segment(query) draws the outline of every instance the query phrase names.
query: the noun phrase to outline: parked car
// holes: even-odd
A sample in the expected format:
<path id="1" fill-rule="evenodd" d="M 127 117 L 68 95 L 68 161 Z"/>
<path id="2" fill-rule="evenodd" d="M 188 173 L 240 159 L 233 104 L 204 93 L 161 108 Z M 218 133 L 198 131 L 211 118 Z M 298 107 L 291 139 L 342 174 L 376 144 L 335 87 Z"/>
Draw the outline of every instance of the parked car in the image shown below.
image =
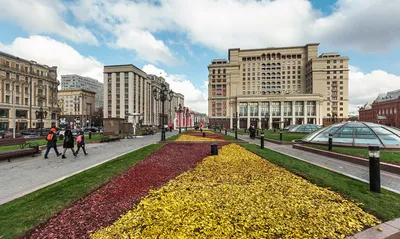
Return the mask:
<path id="1" fill-rule="evenodd" d="M 41 137 L 37 135 L 36 135 L 24 135 L 23 137 L 26 139 L 36 139 Z"/>

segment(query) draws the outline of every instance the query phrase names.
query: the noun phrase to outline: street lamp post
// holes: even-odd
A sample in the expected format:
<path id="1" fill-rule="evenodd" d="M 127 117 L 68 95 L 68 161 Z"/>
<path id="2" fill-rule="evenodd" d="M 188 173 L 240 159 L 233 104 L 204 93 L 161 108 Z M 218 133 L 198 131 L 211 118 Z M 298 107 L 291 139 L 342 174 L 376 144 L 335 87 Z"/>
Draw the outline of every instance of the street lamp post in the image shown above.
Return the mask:
<path id="1" fill-rule="evenodd" d="M 190 113 L 188 112 L 186 112 L 185 117 L 186 115 L 185 122 L 186 120 L 185 125 L 185 131 L 187 131 L 187 125 L 189 120 L 188 120 L 190 116 Z"/>
<path id="2" fill-rule="evenodd" d="M 43 111 L 43 107 L 42 106 L 35 112 L 36 114 L 37 119 L 39 116 L 40 118 L 40 135 L 42 135 L 43 123 L 43 118 L 44 118 L 46 118 L 47 114 L 47 112 L 45 111 Z M 43 113 L 45 116 L 43 117 Z"/>
<path id="3" fill-rule="evenodd" d="M 156 101 L 161 101 L 162 105 L 162 128 L 161 141 L 165 141 L 166 137 L 165 136 L 165 121 L 164 123 L 165 117 L 164 118 L 165 111 L 164 113 L 165 108 L 164 105 L 166 100 L 170 101 L 172 100 L 174 92 L 172 90 L 168 90 L 167 85 L 163 84 L 162 83 L 161 89 L 160 91 L 156 89 L 153 90 L 153 95 Z"/>
<path id="4" fill-rule="evenodd" d="M 180 103 L 177 109 L 177 107 L 174 108 L 176 113 L 179 113 L 179 135 L 181 132 L 181 114 L 183 110 L 182 111 L 182 106 Z"/>

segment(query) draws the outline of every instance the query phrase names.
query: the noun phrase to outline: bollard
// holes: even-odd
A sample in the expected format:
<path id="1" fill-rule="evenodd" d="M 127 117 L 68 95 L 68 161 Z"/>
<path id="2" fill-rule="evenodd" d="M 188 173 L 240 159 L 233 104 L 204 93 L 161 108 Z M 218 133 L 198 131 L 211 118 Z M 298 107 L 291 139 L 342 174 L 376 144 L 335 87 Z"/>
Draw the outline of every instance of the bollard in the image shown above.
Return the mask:
<path id="1" fill-rule="evenodd" d="M 89 134 L 89 139 L 91 139 L 91 135 L 92 136 L 90 131 Z"/>
<path id="2" fill-rule="evenodd" d="M 259 130 L 257 128 L 256 133 L 256 135 L 259 136 Z"/>
<path id="3" fill-rule="evenodd" d="M 332 136 L 334 135 L 330 134 L 329 133 L 328 144 L 328 150 L 331 151 L 332 151 Z"/>
<path id="4" fill-rule="evenodd" d="M 280 132 L 280 141 L 284 140 L 283 139 L 283 134 L 281 130 Z"/>
<path id="5" fill-rule="evenodd" d="M 245 134 L 247 129 L 245 127 L 244 132 Z"/>
<path id="6" fill-rule="evenodd" d="M 235 139 L 237 139 L 237 130 L 235 130 Z"/>
<path id="7" fill-rule="evenodd" d="M 380 169 L 380 155 L 379 146 L 368 146 L 369 160 L 370 187 L 370 191 L 374 192 L 379 193 L 381 192 L 381 188 Z"/>
<path id="8" fill-rule="evenodd" d="M 202 137 L 206 137 L 206 133 L 204 131 L 202 134 Z"/>
<path id="9" fill-rule="evenodd" d="M 200 132 L 202 132 L 202 128 L 200 128 Z"/>
<path id="10" fill-rule="evenodd" d="M 216 144 L 211 144 L 211 155 L 218 155 L 218 145 Z"/>
<path id="11" fill-rule="evenodd" d="M 227 135 L 227 129 L 225 129 L 225 135 Z"/>
<path id="12" fill-rule="evenodd" d="M 220 134 L 222 132 L 222 128 L 219 129 L 220 133 L 219 131 Z"/>
<path id="13" fill-rule="evenodd" d="M 275 127 L 274 129 L 273 129 L 275 133 L 276 131 Z"/>
<path id="14" fill-rule="evenodd" d="M 260 137 L 261 143 L 261 149 L 264 149 L 264 134 L 262 133 Z"/>

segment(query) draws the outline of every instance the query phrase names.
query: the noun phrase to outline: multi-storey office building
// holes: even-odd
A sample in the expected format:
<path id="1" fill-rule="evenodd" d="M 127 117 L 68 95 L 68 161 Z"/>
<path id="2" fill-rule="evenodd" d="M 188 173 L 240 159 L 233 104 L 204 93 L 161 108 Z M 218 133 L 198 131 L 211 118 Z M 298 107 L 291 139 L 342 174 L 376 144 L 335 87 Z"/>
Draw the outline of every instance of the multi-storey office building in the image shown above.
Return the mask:
<path id="1" fill-rule="evenodd" d="M 81 89 L 93 92 L 97 93 L 96 94 L 96 102 L 95 107 L 96 109 L 101 108 L 103 108 L 103 102 L 104 92 L 103 83 L 102 83 L 95 79 L 89 77 L 85 77 L 74 74 L 69 74 L 71 75 L 62 75 L 61 78 L 61 90 L 81 90 Z"/>
<path id="2" fill-rule="evenodd" d="M 95 97 L 96 93 L 91 91 L 83 90 L 62 90 L 58 92 L 58 97 L 60 104 L 62 114 L 60 118 L 60 127 L 67 126 L 67 125 L 72 126 L 75 128 L 91 127 L 92 116 L 95 111 Z"/>
<path id="3" fill-rule="evenodd" d="M 333 115 L 339 118 L 347 118 L 348 110 L 348 57 L 343 57 L 336 53 L 327 53 L 318 55 L 318 44 L 308 44 L 304 46 L 241 50 L 237 48 L 228 50 L 228 60 L 220 59 L 215 60 L 208 66 L 209 74 L 209 99 L 208 104 L 210 125 L 223 124 L 231 128 L 236 127 L 247 128 L 252 124 L 260 128 L 282 127 L 286 125 L 307 123 L 322 124 L 324 117 L 329 117 Z"/>
<path id="4" fill-rule="evenodd" d="M 11 129 L 15 126 L 16 130 L 23 130 L 29 128 L 48 128 L 57 126 L 57 116 L 60 110 L 58 106 L 57 95 L 57 88 L 59 84 L 57 80 L 57 66 L 50 67 L 46 65 L 41 65 L 34 61 L 26 60 L 6 53 L 0 52 L 0 130 Z"/>
<path id="5" fill-rule="evenodd" d="M 162 125 L 162 102 L 155 99 L 153 93 L 154 89 L 160 90 L 164 84 L 169 90 L 169 85 L 164 78 L 153 75 L 148 75 L 143 71 L 133 65 L 129 64 L 130 65 L 120 65 L 104 66 L 104 118 L 120 118 L 128 120 L 128 114 L 141 114 L 140 118 L 142 125 L 153 125 L 157 126 Z M 173 109 L 180 104 L 184 105 L 184 95 L 177 93 L 175 93 L 171 102 L 166 100 L 164 107 L 164 122 L 169 123 L 173 122 Z"/>

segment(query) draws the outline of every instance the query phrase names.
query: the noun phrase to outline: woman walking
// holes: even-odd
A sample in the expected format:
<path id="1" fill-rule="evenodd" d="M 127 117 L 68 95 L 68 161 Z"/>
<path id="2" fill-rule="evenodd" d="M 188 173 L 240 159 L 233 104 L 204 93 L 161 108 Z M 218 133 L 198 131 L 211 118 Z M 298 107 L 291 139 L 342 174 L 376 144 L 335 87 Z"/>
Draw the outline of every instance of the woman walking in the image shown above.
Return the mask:
<path id="1" fill-rule="evenodd" d="M 67 149 L 71 149 L 72 152 L 75 157 L 76 157 L 76 152 L 75 154 L 73 147 L 74 149 L 74 138 L 70 129 L 70 127 L 67 127 L 64 134 L 64 140 L 63 147 L 64 149 L 62 157 L 64 159 L 66 158 L 65 154 L 67 150 Z"/>
<path id="2" fill-rule="evenodd" d="M 77 149 L 76 154 L 77 156 L 81 147 L 83 151 L 85 156 L 89 153 L 86 152 L 85 145 L 84 136 L 84 132 L 81 131 L 79 136 L 77 138 Z"/>

